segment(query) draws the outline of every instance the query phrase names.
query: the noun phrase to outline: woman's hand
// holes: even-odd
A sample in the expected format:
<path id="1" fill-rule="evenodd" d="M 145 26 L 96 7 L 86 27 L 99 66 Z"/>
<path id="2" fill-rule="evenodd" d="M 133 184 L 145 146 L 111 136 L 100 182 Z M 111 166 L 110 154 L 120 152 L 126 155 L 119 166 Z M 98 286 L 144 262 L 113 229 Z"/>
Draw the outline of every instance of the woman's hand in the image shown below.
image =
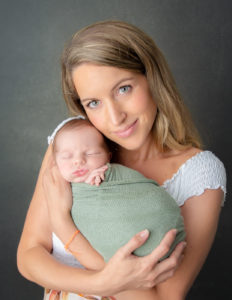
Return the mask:
<path id="1" fill-rule="evenodd" d="M 50 221 L 52 230 L 60 239 L 65 245 L 70 239 L 76 231 L 76 227 L 71 217 L 70 213 L 72 205 L 72 195 L 71 191 L 70 184 L 64 180 L 61 176 L 59 171 L 56 165 L 51 158 L 48 164 L 47 170 L 45 172 L 43 178 L 43 185 L 46 198 Z M 88 269 L 95 270 L 101 270 L 105 265 L 104 259 L 102 257 L 90 244 L 80 232 L 68 247 L 68 251 L 72 253 L 77 259 L 80 263 Z"/>
<path id="2" fill-rule="evenodd" d="M 123 247 L 117 251 L 117 252 L 101 271 L 91 271 L 70 267 L 60 263 L 53 258 L 50 253 L 52 247 L 51 232 L 51 226 L 49 222 L 48 205 L 45 199 L 45 188 L 47 195 L 47 199 L 53 201 L 55 211 L 57 202 L 70 208 L 70 203 L 62 203 L 67 199 L 72 201 L 70 187 L 66 182 L 61 181 L 64 185 L 63 189 L 54 183 L 57 179 L 53 172 L 49 174 L 51 167 L 52 151 L 51 147 L 49 147 L 42 165 L 35 191 L 28 212 L 18 249 L 17 258 L 18 267 L 21 273 L 28 279 L 41 285 L 57 290 L 67 290 L 75 293 L 105 295 L 112 295 L 128 289 L 140 288 L 145 289 L 155 285 L 169 278 L 175 270 L 180 260 L 184 245 L 183 243 L 178 245 L 170 257 L 158 264 L 159 259 L 167 252 L 174 239 L 175 235 L 173 231 L 169 232 L 162 241 L 159 247 L 154 250 L 151 254 L 145 257 L 137 257 L 131 254 L 131 253 L 145 242 L 148 236 L 146 231 L 142 237 L 139 233 L 134 237 Z M 48 195 L 55 197 L 50 199 Z M 52 211 L 51 215 L 57 215 Z M 57 170 L 53 169 L 56 175 Z"/>
<path id="3" fill-rule="evenodd" d="M 52 157 L 51 157 L 49 161 L 46 169 L 43 175 L 43 183 L 44 193 L 46 198 L 48 209 L 52 229 L 56 234 L 61 226 L 68 220 L 72 220 L 71 219 L 70 213 L 72 205 L 72 195 L 70 183 L 64 180 L 61 175 Z"/>
<path id="4" fill-rule="evenodd" d="M 172 253 L 170 257 L 160 262 L 159 261 L 169 250 L 176 236 L 176 230 L 172 230 L 167 233 L 157 248 L 150 254 L 144 257 L 138 257 L 131 254 L 134 250 L 141 246 L 147 239 L 150 233 L 146 230 L 134 236 L 126 245 L 119 249 L 113 257 L 109 261 L 101 273 L 103 282 L 105 282 L 105 287 L 109 286 L 113 287 L 113 294 L 126 290 L 137 289 L 146 289 L 151 288 L 173 276 L 173 275 L 183 256 L 183 251 L 186 244 L 185 242 L 180 242 Z M 108 294 L 112 294 L 112 290 L 110 290 Z"/>

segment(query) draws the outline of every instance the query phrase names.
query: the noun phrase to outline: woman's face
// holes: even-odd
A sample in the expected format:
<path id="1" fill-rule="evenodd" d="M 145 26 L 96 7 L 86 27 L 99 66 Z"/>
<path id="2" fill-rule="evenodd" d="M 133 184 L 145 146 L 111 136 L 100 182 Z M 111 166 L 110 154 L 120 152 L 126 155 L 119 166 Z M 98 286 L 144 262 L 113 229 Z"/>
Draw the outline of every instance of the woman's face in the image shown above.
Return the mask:
<path id="1" fill-rule="evenodd" d="M 152 136 L 151 130 L 156 116 L 157 110 L 154 100 L 153 101 L 145 75 L 114 67 L 98 65 L 86 63 L 75 68 L 73 72 L 73 81 L 81 102 L 91 123 L 108 138 L 123 147 L 129 150 L 135 150 L 140 148 L 145 142 L 149 136 Z"/>

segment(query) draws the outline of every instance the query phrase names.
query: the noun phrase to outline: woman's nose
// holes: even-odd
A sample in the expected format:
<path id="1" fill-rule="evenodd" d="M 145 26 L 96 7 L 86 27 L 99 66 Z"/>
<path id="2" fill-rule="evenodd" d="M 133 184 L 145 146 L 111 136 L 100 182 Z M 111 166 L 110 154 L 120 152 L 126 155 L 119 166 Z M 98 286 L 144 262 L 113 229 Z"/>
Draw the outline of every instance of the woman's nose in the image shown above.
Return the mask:
<path id="1" fill-rule="evenodd" d="M 116 126 L 120 125 L 126 118 L 126 114 L 120 104 L 115 101 L 111 101 L 107 106 L 107 112 L 109 117 L 112 124 Z"/>

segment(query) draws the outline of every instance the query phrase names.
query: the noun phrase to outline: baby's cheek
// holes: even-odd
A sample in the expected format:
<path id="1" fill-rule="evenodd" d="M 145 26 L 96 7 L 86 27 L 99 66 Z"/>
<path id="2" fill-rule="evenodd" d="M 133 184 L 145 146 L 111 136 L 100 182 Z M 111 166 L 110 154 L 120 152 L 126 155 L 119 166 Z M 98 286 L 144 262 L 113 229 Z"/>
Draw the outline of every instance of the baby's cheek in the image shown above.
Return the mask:
<path id="1" fill-rule="evenodd" d="M 72 172 L 72 168 L 69 163 L 63 163 L 58 166 L 61 174 L 63 178 L 64 177 L 66 179 L 71 175 L 73 171 Z"/>

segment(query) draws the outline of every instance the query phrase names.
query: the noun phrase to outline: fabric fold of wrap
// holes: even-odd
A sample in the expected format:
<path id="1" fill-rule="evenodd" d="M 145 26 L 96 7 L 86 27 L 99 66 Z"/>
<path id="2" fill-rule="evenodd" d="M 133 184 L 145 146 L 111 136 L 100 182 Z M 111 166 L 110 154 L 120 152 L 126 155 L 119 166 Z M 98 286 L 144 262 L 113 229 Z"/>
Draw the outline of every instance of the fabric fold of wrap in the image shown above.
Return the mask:
<path id="1" fill-rule="evenodd" d="M 146 243 L 136 250 L 134 254 L 140 256 L 144 256 L 148 254 L 157 247 L 167 231 L 176 227 L 177 231 L 176 238 L 169 252 L 164 258 L 170 255 L 176 245 L 185 238 L 184 224 L 183 219 L 180 213 L 180 209 L 173 198 L 161 187 L 155 181 L 145 178 L 143 175 L 136 171 L 118 164 L 108 164 L 108 168 L 105 174 L 105 179 L 100 186 L 94 186 L 84 183 L 72 183 L 73 198 L 72 217 L 77 227 L 88 240 L 95 249 L 108 261 L 119 248 L 129 241 L 132 236 L 145 229 L 149 229 L 150 235 Z"/>

